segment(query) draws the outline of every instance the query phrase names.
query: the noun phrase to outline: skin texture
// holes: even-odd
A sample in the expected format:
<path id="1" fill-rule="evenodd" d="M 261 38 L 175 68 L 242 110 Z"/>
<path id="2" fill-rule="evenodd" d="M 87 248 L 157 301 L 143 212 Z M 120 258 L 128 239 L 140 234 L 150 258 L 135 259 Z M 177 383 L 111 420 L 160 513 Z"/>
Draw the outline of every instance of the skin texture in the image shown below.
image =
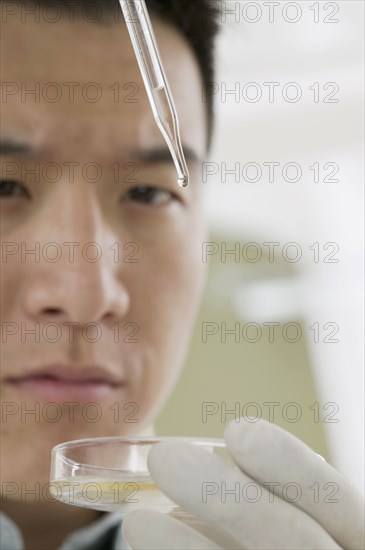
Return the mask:
<path id="1" fill-rule="evenodd" d="M 153 118 L 126 29 L 122 23 L 91 24 L 80 19 L 59 21 L 56 25 L 43 21 L 22 23 L 18 14 L 2 24 L 1 80 L 29 87 L 39 85 L 46 98 L 16 93 L 7 97 L 1 107 L 1 137 L 34 148 L 37 152 L 1 156 L 3 177 L 5 165 L 15 167 L 17 184 L 11 196 L 1 197 L 1 241 L 32 249 L 39 242 L 41 252 L 47 243 L 59 243 L 63 255 L 57 263 L 32 256 L 22 257 L 20 253 L 9 254 L 3 262 L 1 282 L 1 320 L 19 328 L 18 334 L 10 336 L 2 345 L 1 368 L 1 399 L 14 407 L 2 425 L 1 480 L 33 487 L 36 480 L 44 487 L 49 480 L 50 452 L 54 445 L 71 439 L 137 433 L 150 423 L 176 381 L 183 363 L 204 281 L 204 268 L 201 259 L 201 243 L 204 238 L 199 181 L 199 160 L 189 162 L 192 183 L 188 189 L 177 188 L 175 167 L 168 155 L 160 161 L 140 160 L 151 149 L 167 149 Z M 43 364 L 71 364 L 76 373 L 91 365 L 106 365 L 121 384 L 98 401 L 103 416 L 99 421 L 89 422 L 78 406 L 72 422 L 69 407 L 61 403 L 62 417 L 56 422 L 50 421 L 44 408 L 47 402 L 44 398 L 9 382 L 9 377 L 25 376 Z M 200 99 L 201 81 L 196 61 L 187 44 L 177 31 L 158 20 L 153 22 L 179 114 L 183 142 L 201 160 L 205 154 L 206 131 L 205 109 Z M 21 527 L 28 548 L 53 548 L 72 530 L 87 523 L 99 514 L 52 502 L 19 503 L 19 492 L 2 507 Z M 61 328 L 61 338 L 54 343 L 41 335 L 39 340 L 21 330 L 21 323 L 28 329 L 53 323 Z M 103 252 L 100 261 L 88 262 L 80 252 L 86 243 L 97 242 Z M 82 328 L 89 323 L 96 323 L 103 334 L 97 342 L 91 343 L 82 335 Z M 142 184 L 154 187 L 151 203 L 142 202 L 140 193 L 130 192 Z M 82 170 L 90 162 L 98 164 L 101 175 L 95 183 Z M 64 92 L 58 102 L 47 101 L 55 92 L 46 88 L 48 82 L 57 82 Z M 101 101 L 91 102 L 95 89 L 80 91 L 88 82 L 97 82 L 102 92 Z M 61 177 L 51 183 L 55 173 L 49 167 L 45 177 L 42 170 L 52 162 L 62 169 Z M 38 162 L 41 178 L 29 174 L 22 178 L 22 167 L 33 168 Z M 80 82 L 71 102 L 65 82 Z M 65 242 L 79 242 L 72 262 Z M 43 541 L 40 533 L 46 519 L 50 534 Z M 120 99 L 116 101 L 113 84 L 120 81 Z M 117 402 L 119 406 L 118 422 L 110 407 Z M 78 163 L 71 178 L 67 166 L 73 162 Z M 71 338 L 67 322 L 78 324 Z M 115 243 L 119 243 L 120 259 L 115 262 Z M 120 328 L 118 339 L 111 328 L 116 322 Z M 137 422 L 126 422 L 127 414 L 133 414 Z M 21 414 L 21 410 L 38 410 L 37 414 Z M 119 177 L 115 177 L 115 167 L 119 163 Z"/>

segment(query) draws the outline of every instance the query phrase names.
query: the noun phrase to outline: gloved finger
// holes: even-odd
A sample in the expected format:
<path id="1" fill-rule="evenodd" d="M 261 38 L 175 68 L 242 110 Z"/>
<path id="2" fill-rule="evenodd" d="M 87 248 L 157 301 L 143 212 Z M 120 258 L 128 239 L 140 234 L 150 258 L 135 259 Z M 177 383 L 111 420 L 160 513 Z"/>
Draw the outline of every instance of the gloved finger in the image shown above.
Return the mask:
<path id="1" fill-rule="evenodd" d="M 315 520 L 295 506 L 279 498 L 271 503 L 269 491 L 257 484 L 262 493 L 256 503 L 241 497 L 240 490 L 249 483 L 255 483 L 237 467 L 230 465 L 218 456 L 185 442 L 167 441 L 156 444 L 149 453 L 148 466 L 152 476 L 157 484 L 167 496 L 189 512 L 199 517 L 235 541 L 241 548 L 279 550 L 339 550 L 339 546 L 332 538 Z M 207 487 L 215 489 L 207 493 Z"/>
<path id="2" fill-rule="evenodd" d="M 207 538 L 190 527 L 174 518 L 151 509 L 140 509 L 130 513 L 123 519 L 122 528 L 122 532 L 125 539 L 132 549 L 145 550 L 219 550 L 222 548 Z"/>
<path id="3" fill-rule="evenodd" d="M 239 422 L 233 421 L 225 429 L 225 439 L 228 450 L 243 472 L 268 488 L 280 497 L 288 500 L 315 519 L 342 547 L 355 550 L 364 548 L 364 507 L 362 497 L 349 481 L 304 443 L 280 427 L 261 419 L 254 423 L 242 417 Z"/>

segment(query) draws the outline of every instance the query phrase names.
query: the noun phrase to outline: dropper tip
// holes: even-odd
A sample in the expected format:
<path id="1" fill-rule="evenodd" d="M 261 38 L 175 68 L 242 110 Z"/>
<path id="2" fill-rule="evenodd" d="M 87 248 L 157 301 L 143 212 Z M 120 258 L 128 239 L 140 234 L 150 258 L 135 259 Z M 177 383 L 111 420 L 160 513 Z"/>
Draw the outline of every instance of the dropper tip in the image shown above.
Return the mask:
<path id="1" fill-rule="evenodd" d="M 178 178 L 178 185 L 181 187 L 187 187 L 189 183 L 189 178 L 187 176 L 183 176 Z"/>

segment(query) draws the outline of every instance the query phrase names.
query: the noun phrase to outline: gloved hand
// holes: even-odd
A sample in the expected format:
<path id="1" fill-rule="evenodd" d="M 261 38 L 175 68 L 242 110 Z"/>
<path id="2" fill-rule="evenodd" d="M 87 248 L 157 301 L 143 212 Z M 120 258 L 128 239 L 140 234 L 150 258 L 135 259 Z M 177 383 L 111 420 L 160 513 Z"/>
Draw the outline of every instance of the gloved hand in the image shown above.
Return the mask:
<path id="1" fill-rule="evenodd" d="M 301 441 L 279 427 L 264 420 L 253 423 L 241 418 L 240 422 L 232 421 L 225 430 L 225 439 L 228 450 L 238 467 L 229 464 L 219 457 L 188 443 L 174 442 L 163 442 L 155 445 L 149 455 L 148 466 L 153 478 L 164 493 L 188 512 L 199 518 L 222 536 L 218 545 L 216 536 L 208 537 L 182 522 L 168 515 L 146 509 L 137 510 L 127 515 L 123 522 L 123 533 L 131 547 L 138 550 L 243 548 L 248 549 L 332 550 L 336 549 L 355 550 L 364 550 L 364 504 L 361 496 L 349 481 Z M 230 542 L 222 543 L 222 538 Z"/>

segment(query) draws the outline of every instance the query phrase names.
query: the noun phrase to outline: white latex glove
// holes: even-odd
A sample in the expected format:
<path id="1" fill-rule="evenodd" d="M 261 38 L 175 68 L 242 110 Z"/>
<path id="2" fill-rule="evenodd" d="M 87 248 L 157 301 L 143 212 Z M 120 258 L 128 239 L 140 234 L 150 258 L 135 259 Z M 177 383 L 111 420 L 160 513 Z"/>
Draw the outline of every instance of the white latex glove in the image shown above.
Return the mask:
<path id="1" fill-rule="evenodd" d="M 225 430 L 225 441 L 230 454 L 239 468 L 230 465 L 219 457 L 211 454 L 188 443 L 174 442 L 163 442 L 155 445 L 149 455 L 148 466 L 153 478 L 164 493 L 188 512 L 199 518 L 232 543 L 218 545 L 209 538 L 174 518 L 152 510 L 142 509 L 128 514 L 123 522 L 123 533 L 131 547 L 138 550 L 243 548 L 249 550 L 257 549 L 300 550 L 308 549 L 319 550 L 364 550 L 364 506 L 362 498 L 349 481 L 301 441 L 277 426 L 263 420 L 253 423 L 241 418 L 239 423 L 232 421 Z M 257 502 L 253 502 L 255 491 L 249 491 L 237 502 L 234 494 L 227 494 L 224 502 L 222 489 L 203 499 L 202 484 L 215 483 L 214 487 L 233 489 L 238 481 L 240 488 L 253 481 L 261 485 L 262 493 Z M 283 495 L 282 487 L 289 483 L 296 483 L 302 493 L 297 502 L 289 502 L 297 499 L 297 490 L 289 490 Z M 278 485 L 264 486 L 264 482 Z"/>

